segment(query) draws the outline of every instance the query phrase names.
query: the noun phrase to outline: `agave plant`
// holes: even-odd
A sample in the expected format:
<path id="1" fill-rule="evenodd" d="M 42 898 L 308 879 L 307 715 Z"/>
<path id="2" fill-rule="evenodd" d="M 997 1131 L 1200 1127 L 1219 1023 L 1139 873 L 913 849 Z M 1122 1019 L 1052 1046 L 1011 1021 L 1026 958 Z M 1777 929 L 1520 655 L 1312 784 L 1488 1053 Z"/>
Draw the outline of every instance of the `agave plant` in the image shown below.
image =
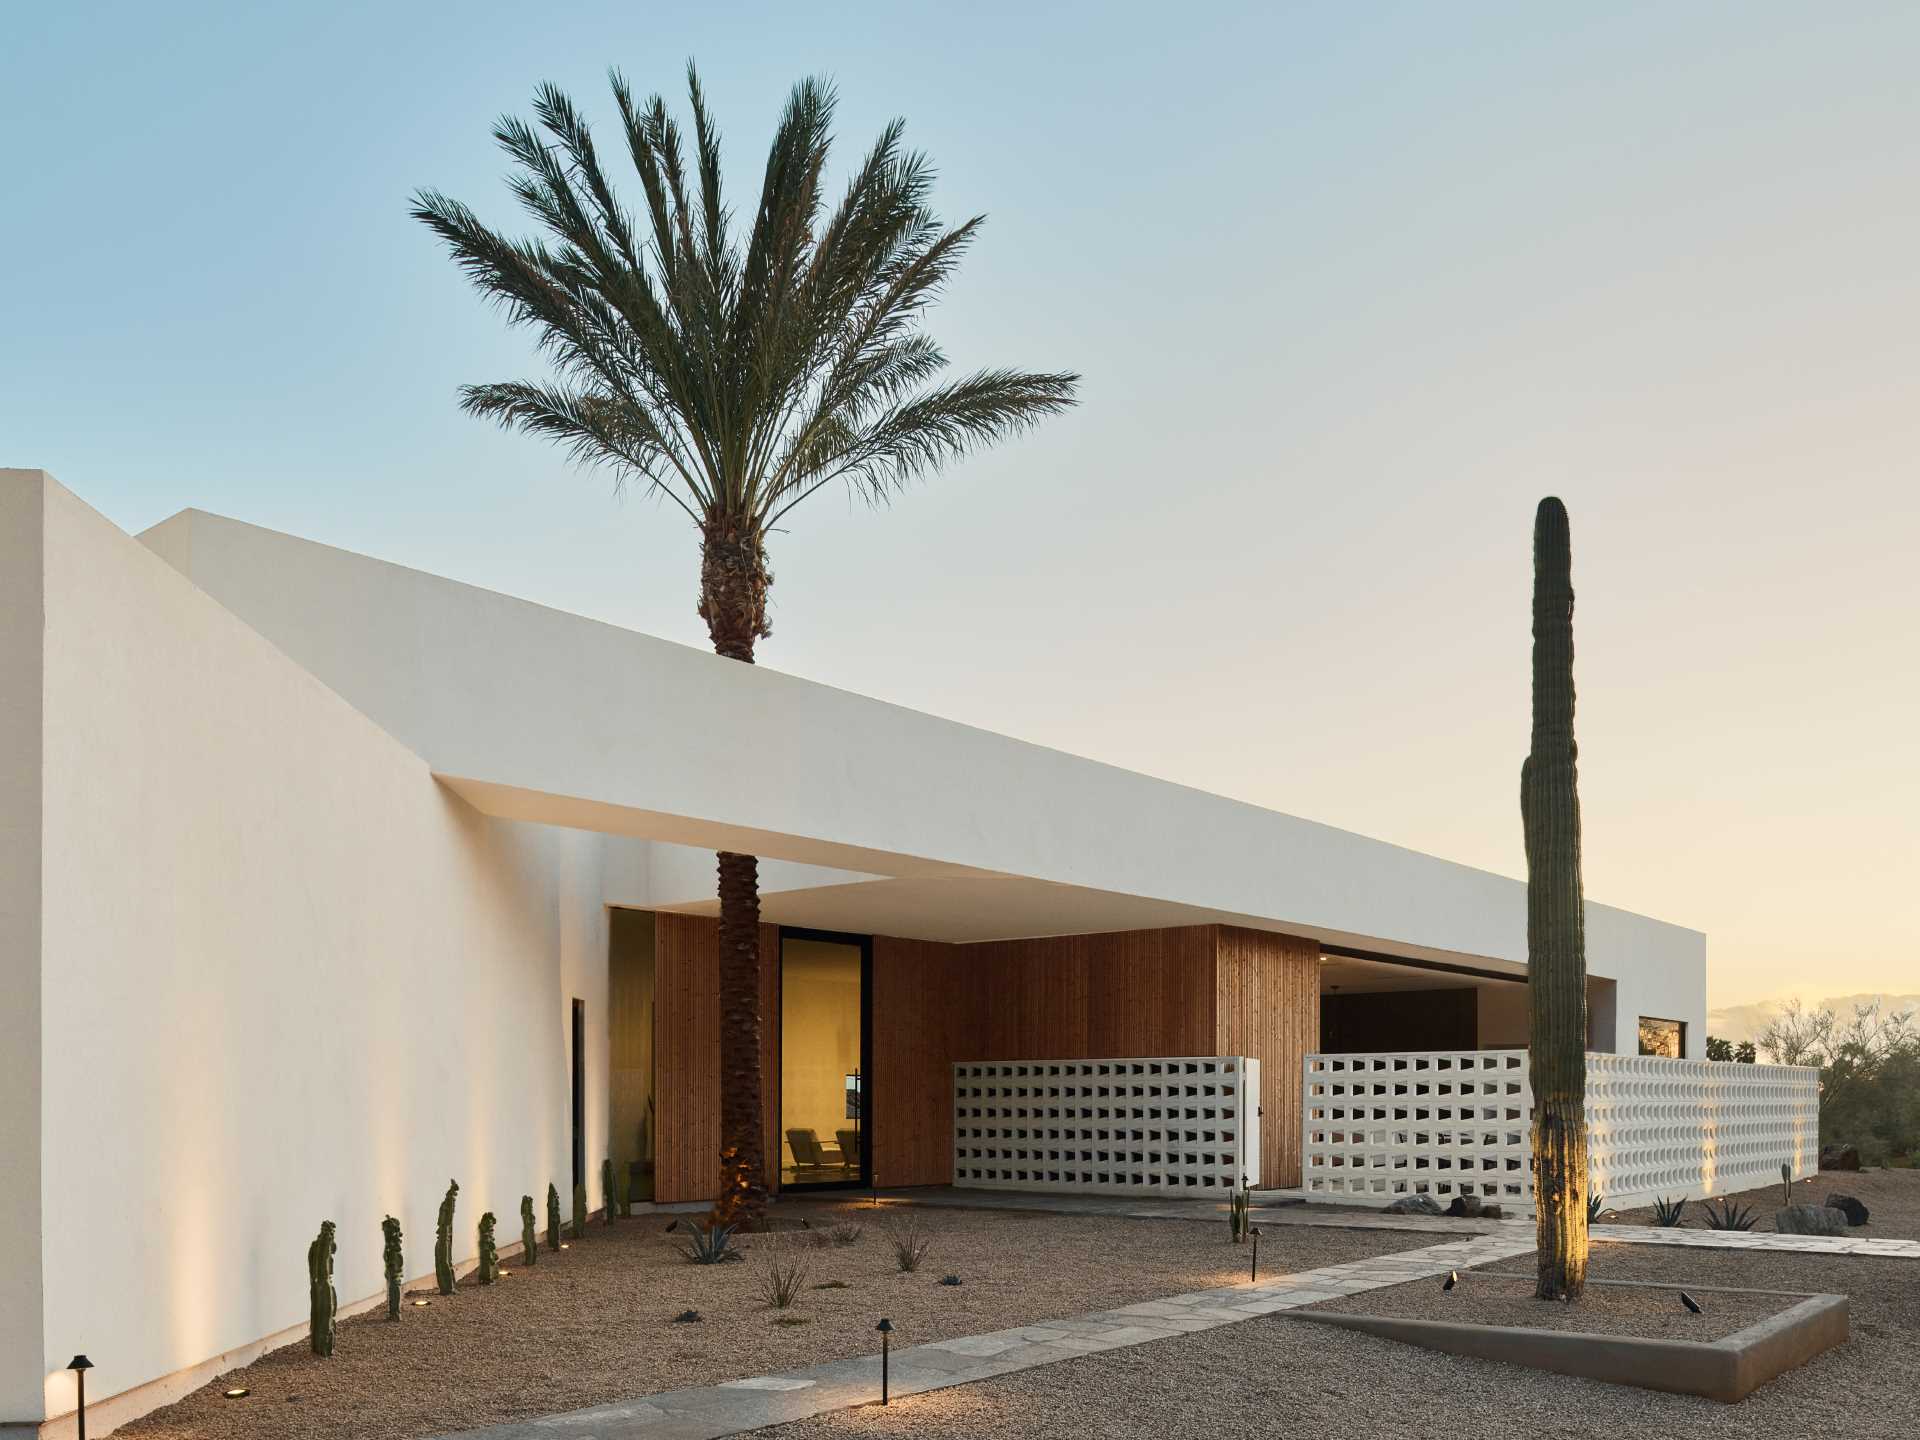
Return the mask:
<path id="1" fill-rule="evenodd" d="M 1711 1200 L 1704 1205 L 1705 1223 L 1707 1228 L 1720 1231 L 1748 1231 L 1753 1230 L 1757 1217 L 1751 1208 L 1737 1205 L 1730 1199 L 1726 1199 L 1718 1208 Z"/>
<path id="2" fill-rule="evenodd" d="M 1586 1200 L 1587 1222 L 1589 1226 L 1596 1224 L 1604 1212 L 1604 1196 L 1597 1194 L 1590 1194 Z"/>
<path id="3" fill-rule="evenodd" d="M 1662 1198 L 1656 1199 L 1654 1207 L 1655 1213 L 1652 1223 L 1657 1227 L 1672 1228 L 1681 1226 L 1687 1203 L 1685 1196 L 1672 1200 Z"/>
<path id="4" fill-rule="evenodd" d="M 681 1252 L 692 1264 L 713 1265 L 742 1259 L 741 1253 L 733 1244 L 734 1228 L 726 1225 L 696 1225 L 689 1226 L 689 1241 L 679 1247 Z"/>

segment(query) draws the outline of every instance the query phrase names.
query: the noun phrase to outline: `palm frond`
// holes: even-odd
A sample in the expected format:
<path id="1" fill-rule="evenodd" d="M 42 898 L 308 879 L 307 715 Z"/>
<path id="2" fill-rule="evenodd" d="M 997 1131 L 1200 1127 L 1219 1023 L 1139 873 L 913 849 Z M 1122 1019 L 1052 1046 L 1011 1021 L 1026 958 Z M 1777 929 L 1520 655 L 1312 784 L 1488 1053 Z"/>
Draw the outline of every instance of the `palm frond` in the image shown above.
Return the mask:
<path id="1" fill-rule="evenodd" d="M 757 538 L 814 490 L 838 480 L 870 503 L 884 503 L 904 485 L 1074 404 L 1077 375 L 994 369 L 943 382 L 946 358 L 923 325 L 982 227 L 979 216 L 948 229 L 929 208 L 934 172 L 925 156 L 905 149 L 903 124 L 888 124 L 853 170 L 836 204 L 825 202 L 836 95 L 830 84 L 809 78 L 792 88 L 775 129 L 751 222 L 740 234 L 724 199 L 720 137 L 696 68 L 686 73 L 692 124 L 685 134 L 660 95 L 640 103 L 618 70 L 608 76 L 625 151 L 641 187 L 640 209 L 625 207 L 580 108 L 554 85 L 535 91 L 532 121 L 503 116 L 492 135 L 513 166 L 507 186 L 540 238 L 509 238 L 439 191 L 418 191 L 411 212 L 438 236 L 466 278 L 516 326 L 533 330 L 552 377 L 466 386 L 460 400 L 467 413 L 556 441 L 579 463 L 602 466 L 672 498 L 704 530 Z"/>

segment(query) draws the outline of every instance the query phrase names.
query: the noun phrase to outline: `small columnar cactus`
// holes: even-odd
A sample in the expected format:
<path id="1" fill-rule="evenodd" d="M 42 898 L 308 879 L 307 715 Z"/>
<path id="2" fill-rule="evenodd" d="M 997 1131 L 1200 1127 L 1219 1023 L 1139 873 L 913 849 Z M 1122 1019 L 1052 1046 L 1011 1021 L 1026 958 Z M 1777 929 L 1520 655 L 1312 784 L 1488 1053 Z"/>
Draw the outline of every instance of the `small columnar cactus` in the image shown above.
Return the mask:
<path id="1" fill-rule="evenodd" d="M 456 1284 L 452 1253 L 452 1228 L 459 1188 L 457 1182 L 450 1180 L 448 1189 L 439 1208 L 435 1246 L 435 1270 L 439 1293 L 444 1296 L 455 1294 Z"/>
<path id="2" fill-rule="evenodd" d="M 322 1222 L 318 1236 L 309 1248 L 308 1261 L 310 1300 L 310 1342 L 313 1355 L 331 1357 L 334 1347 L 337 1298 L 333 1284 L 334 1255 L 336 1251 L 334 1221 Z"/>
<path id="3" fill-rule="evenodd" d="M 632 1210 L 632 1202 L 630 1190 L 630 1170 L 625 1167 L 616 1167 L 613 1175 L 614 1187 L 613 1193 L 618 1206 L 619 1215 L 623 1218 L 631 1218 Z"/>
<path id="4" fill-rule="evenodd" d="M 587 1220 L 587 1198 L 584 1183 L 575 1183 L 573 1196 L 572 1239 L 578 1241 L 583 1238 Z"/>
<path id="5" fill-rule="evenodd" d="M 401 1224 L 395 1217 L 387 1216 L 381 1222 L 384 1240 L 383 1258 L 387 1303 L 387 1319 L 393 1322 L 400 1319 L 404 1265 Z"/>
<path id="6" fill-rule="evenodd" d="M 533 1198 L 529 1195 L 522 1198 L 520 1209 L 522 1224 L 522 1263 L 528 1265 L 537 1264 L 538 1244 Z"/>
<path id="7" fill-rule="evenodd" d="M 1248 1232 L 1251 1191 L 1250 1182 L 1243 1175 L 1242 1186 L 1231 1193 L 1229 1215 L 1231 1241 L 1236 1244 L 1243 1243 Z"/>
<path id="8" fill-rule="evenodd" d="M 614 1165 L 609 1157 L 603 1160 L 602 1172 L 603 1192 L 603 1223 L 608 1226 L 612 1226 L 616 1213 L 616 1205 L 614 1195 Z"/>
<path id="9" fill-rule="evenodd" d="M 496 1219 L 492 1211 L 487 1211 L 481 1215 L 478 1226 L 478 1255 L 477 1278 L 480 1285 L 485 1286 L 493 1284 L 497 1276 L 498 1262 L 495 1234 Z"/>
<path id="10" fill-rule="evenodd" d="M 561 1215 L 557 1187 L 550 1182 L 547 1195 L 548 1244 L 550 1249 L 556 1251 L 561 1247 Z"/>

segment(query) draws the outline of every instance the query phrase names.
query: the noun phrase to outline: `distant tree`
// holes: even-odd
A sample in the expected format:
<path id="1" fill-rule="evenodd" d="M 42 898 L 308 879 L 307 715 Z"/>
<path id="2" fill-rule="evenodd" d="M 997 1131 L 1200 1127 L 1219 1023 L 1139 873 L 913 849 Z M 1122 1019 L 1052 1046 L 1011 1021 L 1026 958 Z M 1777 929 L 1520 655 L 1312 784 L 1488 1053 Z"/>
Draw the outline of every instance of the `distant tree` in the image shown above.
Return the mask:
<path id="1" fill-rule="evenodd" d="M 1710 1035 L 1706 1042 L 1706 1056 L 1709 1061 L 1732 1062 L 1734 1058 L 1734 1045 L 1724 1038 Z"/>
<path id="2" fill-rule="evenodd" d="M 1757 1047 L 1774 1063 L 1811 1066 L 1820 1069 L 1820 1130 L 1823 1144 L 1853 1144 L 1869 1162 L 1880 1163 L 1890 1156 L 1911 1155 L 1920 1147 L 1920 1033 L 1912 1009 L 1887 1013 L 1878 1000 L 1855 1005 L 1847 1018 L 1826 1007 L 1810 1011 L 1793 1001 L 1760 1034 Z"/>
<path id="3" fill-rule="evenodd" d="M 1746 1064 L 1754 1064 L 1757 1060 L 1757 1052 L 1755 1044 L 1752 1040 L 1742 1040 L 1735 1048 L 1733 1057 L 1736 1062 Z"/>

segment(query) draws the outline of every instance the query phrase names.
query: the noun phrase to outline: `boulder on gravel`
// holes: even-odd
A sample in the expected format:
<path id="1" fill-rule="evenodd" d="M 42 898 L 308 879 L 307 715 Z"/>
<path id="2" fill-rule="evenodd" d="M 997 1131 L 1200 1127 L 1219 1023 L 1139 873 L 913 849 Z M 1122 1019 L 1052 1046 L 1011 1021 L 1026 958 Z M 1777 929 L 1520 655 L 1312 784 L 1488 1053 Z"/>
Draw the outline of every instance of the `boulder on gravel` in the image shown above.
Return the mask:
<path id="1" fill-rule="evenodd" d="M 1850 1227 L 1860 1227 L 1868 1224 L 1870 1212 L 1867 1206 L 1854 1196 L 1842 1193 L 1833 1193 L 1828 1196 L 1826 1202 L 1827 1208 L 1840 1211 L 1844 1214 Z"/>
<path id="2" fill-rule="evenodd" d="M 1860 1155 L 1857 1147 L 1850 1145 L 1836 1145 L 1825 1146 L 1820 1152 L 1819 1169 L 1823 1171 L 1859 1171 L 1861 1167 Z"/>
<path id="3" fill-rule="evenodd" d="M 1457 1218 L 1477 1218 L 1482 1214 L 1483 1202 L 1479 1196 L 1469 1194 L 1455 1195 L 1447 1208 L 1446 1215 Z"/>
<path id="4" fill-rule="evenodd" d="M 1775 1227 L 1778 1233 L 1812 1236 L 1843 1236 L 1848 1227 L 1847 1215 L 1842 1211 L 1821 1206 L 1805 1205 L 1790 1205 L 1776 1210 Z"/>
<path id="5" fill-rule="evenodd" d="M 1423 1193 L 1411 1193 L 1397 1199 L 1386 1207 L 1386 1214 L 1410 1214 L 1439 1217 L 1444 1213 L 1437 1201 L 1430 1195 Z"/>

